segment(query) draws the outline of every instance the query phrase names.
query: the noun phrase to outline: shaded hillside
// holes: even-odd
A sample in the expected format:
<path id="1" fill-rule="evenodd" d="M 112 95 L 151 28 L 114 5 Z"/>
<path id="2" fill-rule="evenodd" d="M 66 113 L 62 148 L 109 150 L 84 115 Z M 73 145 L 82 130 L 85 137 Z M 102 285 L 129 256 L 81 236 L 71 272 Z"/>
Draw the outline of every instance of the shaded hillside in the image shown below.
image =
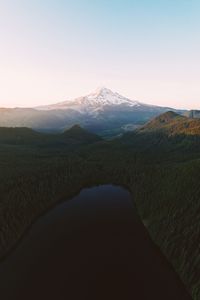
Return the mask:
<path id="1" fill-rule="evenodd" d="M 23 127 L 25 128 L 14 128 L 0 127 L 0 144 L 21 145 L 31 145 L 58 146 L 62 144 L 65 145 L 72 146 L 75 144 L 84 144 L 93 143 L 101 140 L 102 139 L 98 136 L 85 130 L 78 125 L 76 125 L 62 133 L 58 134 L 48 134 L 37 132 L 29 128 Z"/>
<path id="2" fill-rule="evenodd" d="M 59 110 L 47 111 L 40 111 L 35 109 L 29 108 L 0 108 L 0 127 L 26 127 L 38 130 L 47 130 L 51 131 L 56 130 L 61 130 L 64 128 L 69 127 L 76 123 L 78 119 L 82 123 L 82 118 L 80 113 L 71 109 L 58 111 Z"/>
<path id="3" fill-rule="evenodd" d="M 23 127 L 25 128 L 14 128 L 0 127 L 0 143 L 11 144 L 29 144 L 41 142 L 46 142 L 46 136 L 29 128 Z"/>
<path id="4" fill-rule="evenodd" d="M 60 136 L 63 140 L 69 141 L 73 140 L 78 142 L 86 144 L 89 143 L 94 143 L 102 140 L 102 138 L 95 134 L 88 131 L 84 129 L 78 125 L 74 125 L 74 126 L 67 130 L 63 132 Z"/>
<path id="5" fill-rule="evenodd" d="M 124 126 L 131 124 L 143 124 L 152 118 L 167 110 L 166 108 L 159 109 L 143 106 L 145 107 L 131 107 L 119 104 L 120 105 L 105 106 L 103 110 L 99 110 L 98 113 L 91 114 L 90 111 L 81 112 L 71 109 L 49 110 L 39 110 L 28 108 L 4 109 L 0 109 L 0 127 L 26 127 L 43 132 L 62 132 L 65 128 L 69 128 L 75 124 L 80 124 L 80 126 L 94 133 L 107 136 L 112 136 L 124 132 Z"/>

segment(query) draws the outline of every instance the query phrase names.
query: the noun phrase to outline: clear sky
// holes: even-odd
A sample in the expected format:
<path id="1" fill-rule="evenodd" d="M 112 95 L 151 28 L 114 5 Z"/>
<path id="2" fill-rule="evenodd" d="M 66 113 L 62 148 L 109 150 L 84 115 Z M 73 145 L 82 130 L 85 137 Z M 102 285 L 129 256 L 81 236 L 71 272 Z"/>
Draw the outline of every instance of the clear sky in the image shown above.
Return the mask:
<path id="1" fill-rule="evenodd" d="M 40 104 L 54 103 L 86 94 L 100 86 L 105 86 L 133 99 L 149 103 L 185 108 L 200 108 L 200 0 L 53 0 L 0 0 L 0 106 L 32 106 Z"/>

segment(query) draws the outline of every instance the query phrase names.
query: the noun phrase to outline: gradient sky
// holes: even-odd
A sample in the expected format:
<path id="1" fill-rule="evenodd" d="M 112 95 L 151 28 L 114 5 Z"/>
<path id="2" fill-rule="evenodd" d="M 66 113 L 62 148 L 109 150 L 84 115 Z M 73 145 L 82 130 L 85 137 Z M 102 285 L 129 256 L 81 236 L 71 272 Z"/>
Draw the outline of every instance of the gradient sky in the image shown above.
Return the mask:
<path id="1" fill-rule="evenodd" d="M 200 108 L 200 0 L 69 0 L 0 0 L 0 106 L 32 106 L 40 104 L 54 103 L 86 94 L 101 86 L 105 86 L 130 98 L 139 100 L 148 103 L 184 108 Z"/>

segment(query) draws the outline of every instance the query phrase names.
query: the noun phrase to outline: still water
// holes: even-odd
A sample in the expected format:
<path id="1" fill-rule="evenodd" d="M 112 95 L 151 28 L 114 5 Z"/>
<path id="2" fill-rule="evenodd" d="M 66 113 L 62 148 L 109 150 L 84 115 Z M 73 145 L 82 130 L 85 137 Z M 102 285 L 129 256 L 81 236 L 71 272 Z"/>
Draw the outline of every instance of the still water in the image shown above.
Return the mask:
<path id="1" fill-rule="evenodd" d="M 48 300 L 52 299 L 59 300 L 110 300 L 119 299 L 123 300 L 178 299 L 191 299 L 187 294 L 184 287 L 171 267 L 150 239 L 144 227 L 137 216 L 129 191 L 119 186 L 106 185 L 89 188 L 84 188 L 77 196 L 57 206 L 37 220 L 13 252 L 0 265 L 0 296 L 2 300 L 25 300 Z"/>

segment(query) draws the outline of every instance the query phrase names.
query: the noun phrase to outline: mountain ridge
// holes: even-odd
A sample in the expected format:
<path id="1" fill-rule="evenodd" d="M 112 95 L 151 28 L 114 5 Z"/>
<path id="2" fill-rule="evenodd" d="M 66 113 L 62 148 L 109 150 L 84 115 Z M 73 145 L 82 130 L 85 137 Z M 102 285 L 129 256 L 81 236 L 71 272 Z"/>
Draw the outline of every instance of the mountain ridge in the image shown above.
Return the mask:
<path id="1" fill-rule="evenodd" d="M 130 99 L 121 95 L 120 93 L 114 92 L 110 89 L 103 87 L 104 88 L 99 88 L 95 91 L 85 96 L 83 96 L 49 105 L 38 106 L 34 109 L 41 110 L 59 110 L 72 108 L 84 112 L 84 109 L 80 110 L 80 106 L 87 106 L 91 108 L 94 107 L 98 108 L 102 108 L 102 106 L 125 105 L 132 107 L 137 106 L 135 107 L 143 106 L 151 108 L 160 107 L 155 105 L 147 104 L 143 103 L 139 101 Z"/>
<path id="2" fill-rule="evenodd" d="M 183 116 L 174 112 L 170 111 L 167 112 L 155 118 L 146 124 L 141 128 L 137 131 L 140 132 L 151 132 L 162 131 L 166 133 L 166 134 L 170 136 L 179 135 L 200 135 L 200 119 L 198 118 L 194 118 Z"/>
<path id="3" fill-rule="evenodd" d="M 176 112 L 184 113 L 186 111 L 181 111 L 164 107 L 146 104 L 135 100 L 131 100 L 121 95 L 106 88 L 101 88 L 88 95 L 70 100 L 47 106 L 42 106 L 34 108 L 26 108 L 0 109 L 0 127 L 27 127 L 44 132 L 60 132 L 71 127 L 75 124 L 78 124 L 85 129 L 101 136 L 110 138 L 124 133 L 128 131 L 133 130 L 144 124 L 153 118 L 169 110 L 172 110 Z"/>
<path id="4" fill-rule="evenodd" d="M 0 127 L 0 144 L 19 145 L 36 145 L 41 146 L 45 145 L 52 146 L 59 146 L 62 144 L 68 146 L 80 145 L 85 144 L 89 144 L 97 142 L 102 141 L 102 138 L 95 134 L 91 133 L 86 130 L 82 128 L 77 124 L 59 134 L 51 133 L 42 133 L 26 127 Z"/>

